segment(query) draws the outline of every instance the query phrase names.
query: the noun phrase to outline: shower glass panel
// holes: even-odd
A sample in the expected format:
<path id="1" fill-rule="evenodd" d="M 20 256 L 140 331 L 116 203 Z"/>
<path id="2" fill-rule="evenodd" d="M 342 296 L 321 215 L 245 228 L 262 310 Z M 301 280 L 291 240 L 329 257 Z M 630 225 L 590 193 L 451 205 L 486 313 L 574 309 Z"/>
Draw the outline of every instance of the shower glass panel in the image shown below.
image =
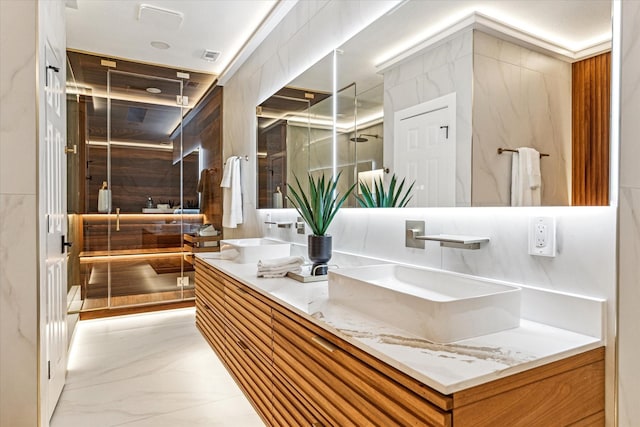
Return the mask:
<path id="1" fill-rule="evenodd" d="M 92 256 L 84 258 L 84 310 L 111 308 L 178 301 L 194 297 L 194 278 L 192 265 L 184 260 L 183 235 L 197 229 L 202 222 L 197 205 L 197 183 L 199 168 L 199 156 L 196 150 L 183 158 L 181 131 L 172 141 L 171 134 L 182 128 L 182 120 L 188 100 L 183 97 L 183 82 L 179 80 L 149 76 L 109 69 L 107 73 L 107 93 L 102 106 L 106 113 L 106 134 L 101 138 L 94 136 L 86 145 L 87 178 L 91 184 L 87 188 L 84 222 L 84 252 Z M 102 107 L 94 102 L 93 109 Z"/>

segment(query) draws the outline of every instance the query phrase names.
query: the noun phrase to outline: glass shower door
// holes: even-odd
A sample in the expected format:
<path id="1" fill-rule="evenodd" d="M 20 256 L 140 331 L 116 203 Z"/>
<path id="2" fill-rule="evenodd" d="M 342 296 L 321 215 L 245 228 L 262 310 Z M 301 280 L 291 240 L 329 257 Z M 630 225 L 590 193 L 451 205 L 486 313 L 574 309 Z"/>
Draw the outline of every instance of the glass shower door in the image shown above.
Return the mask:
<path id="1" fill-rule="evenodd" d="M 111 308 L 178 301 L 194 297 L 193 267 L 184 260 L 183 235 L 198 227 L 203 222 L 198 210 L 188 210 L 189 206 L 197 206 L 198 152 L 194 152 L 183 158 L 182 145 L 182 119 L 188 100 L 183 97 L 183 80 L 142 75 L 110 69 L 107 74 L 106 114 L 107 132 L 103 141 L 91 141 L 88 151 L 88 163 L 91 167 L 92 190 L 99 194 L 97 206 L 90 211 L 99 211 L 94 215 L 85 215 L 85 241 L 89 251 L 96 255 L 91 258 L 90 273 L 86 282 L 85 306 L 91 305 L 95 308 Z M 88 195 L 87 200 L 96 201 L 95 197 Z"/>

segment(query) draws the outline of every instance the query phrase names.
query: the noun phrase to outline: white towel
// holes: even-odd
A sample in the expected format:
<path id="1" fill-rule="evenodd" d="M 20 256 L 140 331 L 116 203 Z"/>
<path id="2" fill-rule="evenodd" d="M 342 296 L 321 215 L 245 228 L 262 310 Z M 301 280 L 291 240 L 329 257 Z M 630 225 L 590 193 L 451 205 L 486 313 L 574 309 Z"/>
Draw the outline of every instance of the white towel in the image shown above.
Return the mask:
<path id="1" fill-rule="evenodd" d="M 240 159 L 236 156 L 231 156 L 226 161 L 224 167 L 222 180 L 220 185 L 223 189 L 223 211 L 222 226 L 228 228 L 237 228 L 237 225 L 243 223 L 242 200 L 241 176 L 240 169 Z"/>
<path id="2" fill-rule="evenodd" d="M 540 206 L 541 202 L 541 185 L 540 162 L 540 156 L 539 152 L 531 148 L 524 147 L 518 148 L 518 152 L 513 154 L 512 159 L 511 206 Z"/>
<path id="3" fill-rule="evenodd" d="M 257 268 L 257 276 L 266 278 L 283 277 L 290 271 L 298 273 L 302 272 L 301 266 L 304 262 L 304 258 L 299 256 L 288 257 L 266 260 L 259 260 Z"/>
<path id="4" fill-rule="evenodd" d="M 290 257 L 274 258 L 276 259 L 258 260 L 258 269 L 278 268 L 286 265 L 291 264 L 302 265 L 304 262 L 304 258 L 300 256 L 288 256 Z"/>
<path id="5" fill-rule="evenodd" d="M 288 267 L 282 268 L 278 270 L 262 272 L 263 271 L 257 271 L 257 277 L 272 278 L 280 277 L 284 277 L 288 272 L 301 273 L 302 269 L 299 265 L 295 267 Z"/>

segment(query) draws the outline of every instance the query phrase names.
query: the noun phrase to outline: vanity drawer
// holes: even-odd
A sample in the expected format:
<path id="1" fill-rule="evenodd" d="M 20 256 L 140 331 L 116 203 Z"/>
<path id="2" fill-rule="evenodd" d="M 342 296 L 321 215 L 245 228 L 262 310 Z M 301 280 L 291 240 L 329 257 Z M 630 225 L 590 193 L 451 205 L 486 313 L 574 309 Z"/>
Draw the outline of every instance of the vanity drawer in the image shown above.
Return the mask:
<path id="1" fill-rule="evenodd" d="M 211 310 L 205 302 L 197 299 L 196 302 L 196 324 L 207 340 L 216 352 L 220 358 L 226 361 L 227 357 L 225 347 L 225 336 L 224 323 L 213 310 Z"/>
<path id="2" fill-rule="evenodd" d="M 263 419 L 267 425 L 272 425 L 272 376 L 271 369 L 264 362 L 261 356 L 259 356 L 239 337 L 232 332 L 226 335 L 226 344 L 227 350 L 230 356 L 227 365 L 233 375 L 247 397 Z"/>
<path id="3" fill-rule="evenodd" d="M 223 318 L 224 308 L 224 282 L 220 280 L 219 276 L 213 272 L 213 270 L 200 260 L 197 260 L 197 265 L 195 278 L 196 286 L 196 297 L 204 301 L 208 302 L 211 309 L 216 311 L 219 317 Z"/>
<path id="4" fill-rule="evenodd" d="M 271 361 L 272 347 L 271 316 L 271 308 L 259 300 L 245 287 L 236 283 L 227 282 L 225 286 L 225 309 L 226 318 L 230 328 L 250 346 L 253 350 L 258 352 L 265 361 Z"/>
<path id="5" fill-rule="evenodd" d="M 273 397 L 272 401 L 273 411 L 273 425 L 282 427 L 297 426 L 302 426 L 321 427 L 330 425 L 312 405 L 301 395 L 299 391 L 277 372 L 273 372 Z"/>
<path id="6" fill-rule="evenodd" d="M 380 425 L 451 426 L 451 414 L 433 405 L 420 396 L 373 367 L 345 351 L 344 342 L 317 328 L 309 329 L 310 324 L 302 319 L 294 319 L 274 309 L 274 347 L 273 360 L 275 372 L 284 376 L 327 421 L 331 425 Z"/>

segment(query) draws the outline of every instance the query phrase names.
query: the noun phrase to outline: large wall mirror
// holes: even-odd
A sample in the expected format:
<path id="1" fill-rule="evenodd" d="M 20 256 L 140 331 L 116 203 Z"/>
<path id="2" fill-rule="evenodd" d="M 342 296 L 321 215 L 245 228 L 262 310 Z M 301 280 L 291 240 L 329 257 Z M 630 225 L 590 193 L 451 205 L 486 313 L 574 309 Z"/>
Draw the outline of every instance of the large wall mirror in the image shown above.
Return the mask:
<path id="1" fill-rule="evenodd" d="M 409 207 L 454 206 L 505 206 L 538 205 L 548 206 L 609 205 L 609 168 L 611 8 L 610 0 L 524 1 L 436 1 L 410 0 L 393 9 L 288 84 L 258 108 L 258 168 L 259 208 L 288 207 L 279 198 L 295 175 L 342 172 L 341 181 L 343 188 L 355 182 L 371 184 L 382 177 L 387 186 L 393 176 L 414 184 Z M 282 109 L 270 108 L 281 98 L 293 98 L 298 110 L 278 104 Z M 336 94 L 332 93 L 334 58 L 337 69 Z M 348 206 L 360 206 L 353 196 Z M 337 133 L 333 138 L 334 111 Z"/>

